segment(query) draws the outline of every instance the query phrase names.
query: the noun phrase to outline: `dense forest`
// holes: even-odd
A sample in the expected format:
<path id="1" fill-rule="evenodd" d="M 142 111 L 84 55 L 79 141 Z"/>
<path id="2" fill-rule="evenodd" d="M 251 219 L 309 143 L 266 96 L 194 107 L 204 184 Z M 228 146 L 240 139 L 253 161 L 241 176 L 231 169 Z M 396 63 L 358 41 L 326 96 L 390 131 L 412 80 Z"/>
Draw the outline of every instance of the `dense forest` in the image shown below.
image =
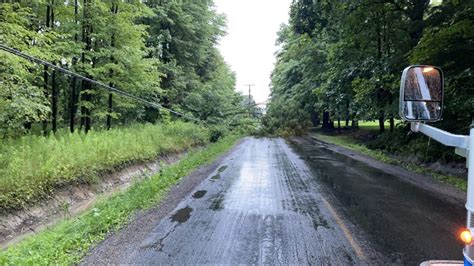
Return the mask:
<path id="1" fill-rule="evenodd" d="M 210 124 L 236 125 L 244 115 L 239 113 L 245 106 L 241 95 L 234 91 L 235 77 L 215 46 L 225 33 L 225 16 L 216 13 L 212 0 L 194 1 L 151 0 L 145 1 L 132 0 L 128 1 L 116 0 L 103 1 L 85 0 L 62 1 L 58 0 L 37 0 L 33 1 L 1 1 L 0 10 L 0 43 L 79 74 L 117 88 L 138 97 Z M 0 134 L 4 137 L 18 136 L 28 132 L 47 134 L 62 129 L 72 131 L 85 131 L 140 122 L 168 121 L 175 118 L 168 111 L 147 106 L 139 102 L 118 96 L 86 81 L 57 72 L 50 68 L 38 65 L 0 50 Z"/>
<path id="2" fill-rule="evenodd" d="M 443 1 L 417 0 L 354 1 L 294 0 L 291 7 L 290 22 L 280 29 L 278 42 L 281 46 L 281 50 L 278 54 L 278 61 L 272 75 L 272 99 L 265 122 L 271 131 L 283 128 L 299 130 L 321 121 L 324 127 L 356 126 L 358 120 L 366 119 L 379 121 L 380 131 L 385 131 L 384 121 L 390 121 L 390 131 L 394 130 L 398 109 L 399 82 L 402 70 L 410 64 L 430 64 L 439 66 L 443 69 L 446 79 L 444 121 L 440 123 L 443 128 L 458 132 L 465 132 L 473 117 L 474 107 L 474 70 L 472 66 L 474 59 L 474 1 L 447 0 Z"/>

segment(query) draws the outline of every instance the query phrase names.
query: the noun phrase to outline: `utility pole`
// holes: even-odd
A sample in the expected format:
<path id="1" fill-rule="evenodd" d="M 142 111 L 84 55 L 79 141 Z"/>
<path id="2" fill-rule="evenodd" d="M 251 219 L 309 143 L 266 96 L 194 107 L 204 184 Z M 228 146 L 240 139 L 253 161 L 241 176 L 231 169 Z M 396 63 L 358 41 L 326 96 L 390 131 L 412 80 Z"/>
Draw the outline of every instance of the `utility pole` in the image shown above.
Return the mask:
<path id="1" fill-rule="evenodd" d="M 254 84 L 247 84 L 244 86 L 248 86 L 249 88 L 249 95 L 248 105 L 249 119 L 251 116 L 251 87 L 256 85 Z"/>

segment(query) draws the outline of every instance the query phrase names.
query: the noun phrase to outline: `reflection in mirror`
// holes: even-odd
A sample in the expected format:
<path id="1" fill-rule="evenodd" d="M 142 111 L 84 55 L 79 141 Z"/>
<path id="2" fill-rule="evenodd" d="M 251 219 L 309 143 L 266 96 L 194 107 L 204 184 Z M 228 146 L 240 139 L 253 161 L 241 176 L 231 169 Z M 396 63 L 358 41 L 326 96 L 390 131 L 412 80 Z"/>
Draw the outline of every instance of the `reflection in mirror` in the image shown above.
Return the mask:
<path id="1" fill-rule="evenodd" d="M 439 69 L 427 66 L 425 67 L 414 67 L 409 69 L 407 75 L 405 82 L 405 88 L 404 101 L 442 101 L 442 75 Z"/>
<path id="2" fill-rule="evenodd" d="M 439 120 L 441 117 L 441 112 L 442 108 L 441 106 L 441 102 L 436 102 L 414 101 L 404 101 L 404 114 L 406 119 L 413 120 Z"/>

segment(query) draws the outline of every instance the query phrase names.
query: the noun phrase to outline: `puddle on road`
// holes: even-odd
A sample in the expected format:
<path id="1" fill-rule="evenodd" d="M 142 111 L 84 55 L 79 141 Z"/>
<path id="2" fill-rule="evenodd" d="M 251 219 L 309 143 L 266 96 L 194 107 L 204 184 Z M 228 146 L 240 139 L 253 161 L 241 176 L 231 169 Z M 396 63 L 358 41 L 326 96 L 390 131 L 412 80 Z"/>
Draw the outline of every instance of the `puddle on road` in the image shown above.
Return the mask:
<path id="1" fill-rule="evenodd" d="M 316 160 L 322 160 L 320 161 L 326 160 L 330 161 L 333 159 L 323 156 L 309 156 L 308 155 L 309 159 Z"/>
<path id="2" fill-rule="evenodd" d="M 193 195 L 192 197 L 196 199 L 200 199 L 200 198 L 204 197 L 204 195 L 208 192 L 205 190 L 199 190 L 201 191 L 196 191 Z"/>
<path id="3" fill-rule="evenodd" d="M 229 167 L 226 165 L 223 166 L 219 167 L 217 171 L 217 174 L 211 177 L 211 181 L 215 181 L 221 179 L 221 175 L 219 175 Z"/>
<path id="4" fill-rule="evenodd" d="M 216 211 L 221 210 L 225 207 L 223 207 L 224 195 L 220 194 L 212 200 L 210 207 L 210 209 Z"/>
<path id="5" fill-rule="evenodd" d="M 151 248 L 157 250 L 158 252 L 162 252 L 165 245 L 164 244 L 165 239 L 174 232 L 179 224 L 184 223 L 190 219 L 191 215 L 192 210 L 193 212 L 193 208 L 187 206 L 184 208 L 180 209 L 174 214 L 169 219 L 173 222 L 178 222 L 178 224 L 174 224 L 174 225 L 171 230 L 169 230 L 166 234 L 166 235 L 159 239 L 155 242 L 149 245 L 147 245 L 140 247 L 140 249 L 145 250 L 149 248 Z"/>
<path id="6" fill-rule="evenodd" d="M 221 166 L 218 170 L 218 173 L 221 173 L 227 169 L 229 167 L 227 165 L 223 165 L 225 166 Z"/>
<path id="7" fill-rule="evenodd" d="M 171 217 L 171 221 L 174 222 L 183 223 L 187 221 L 191 216 L 191 212 L 194 210 L 190 207 L 188 206 L 179 210 L 172 216 Z"/>

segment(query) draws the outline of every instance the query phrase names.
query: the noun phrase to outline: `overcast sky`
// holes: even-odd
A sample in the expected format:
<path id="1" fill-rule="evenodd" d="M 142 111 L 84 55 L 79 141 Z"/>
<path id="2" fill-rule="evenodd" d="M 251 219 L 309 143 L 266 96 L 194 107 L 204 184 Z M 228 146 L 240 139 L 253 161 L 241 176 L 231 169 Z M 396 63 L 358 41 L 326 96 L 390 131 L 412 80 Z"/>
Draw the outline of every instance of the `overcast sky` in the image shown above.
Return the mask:
<path id="1" fill-rule="evenodd" d="M 265 101 L 268 97 L 270 92 L 269 88 L 270 76 L 275 62 L 275 58 L 274 54 L 277 49 L 275 43 L 280 25 L 288 22 L 288 14 L 291 0 L 215 0 L 216 7 L 218 12 L 226 14 L 227 18 L 227 30 L 228 34 L 221 40 L 219 48 L 226 61 L 237 74 L 237 90 L 248 94 L 248 88 L 244 84 L 256 84 L 252 89 L 252 94 L 258 103 Z"/>

